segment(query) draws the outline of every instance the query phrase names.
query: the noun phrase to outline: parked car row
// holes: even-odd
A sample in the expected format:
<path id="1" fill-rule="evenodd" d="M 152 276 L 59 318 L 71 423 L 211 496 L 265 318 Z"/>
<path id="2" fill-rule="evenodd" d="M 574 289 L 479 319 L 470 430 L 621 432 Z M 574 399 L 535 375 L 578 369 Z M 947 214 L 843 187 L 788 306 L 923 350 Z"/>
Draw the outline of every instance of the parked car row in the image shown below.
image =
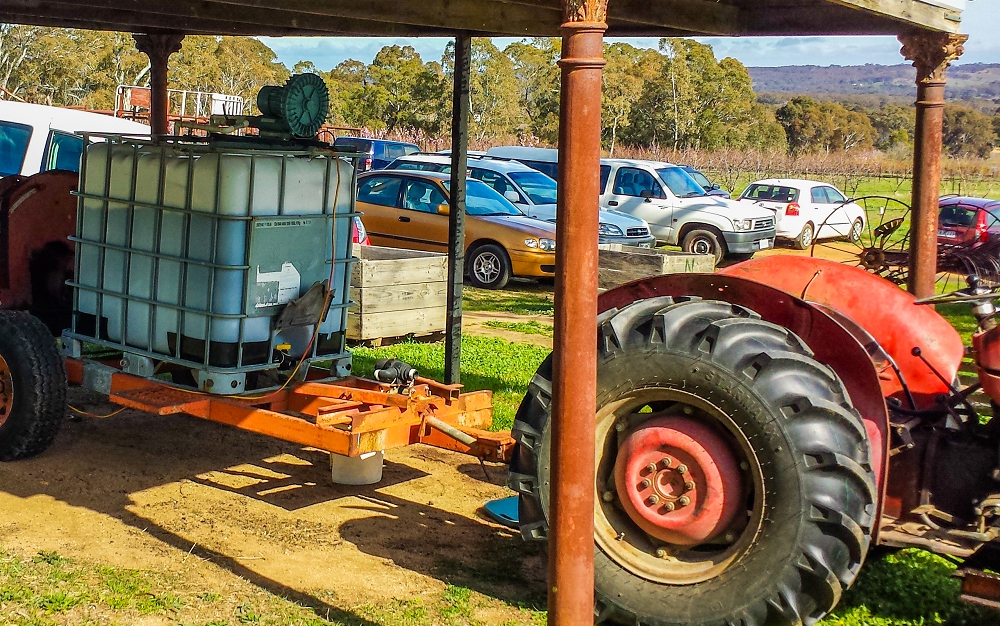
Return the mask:
<path id="1" fill-rule="evenodd" d="M 717 262 L 725 258 L 741 260 L 773 247 L 776 239 L 785 239 L 798 249 L 808 248 L 815 240 L 835 238 L 858 241 L 867 225 L 865 211 L 830 184 L 796 179 L 767 179 L 751 183 L 737 199 L 694 167 L 658 161 L 630 159 L 602 159 L 600 169 L 600 242 L 646 247 L 662 244 L 680 246 L 685 252 L 714 255 Z M 469 178 L 482 183 L 499 197 L 525 217 L 552 225 L 557 218 L 558 151 L 550 148 L 503 146 L 469 154 Z M 367 153 L 385 155 L 394 150 L 398 156 L 387 164 L 373 156 L 371 168 L 399 177 L 419 172 L 451 173 L 451 159 L 447 153 L 423 154 L 413 145 L 364 139 Z M 402 213 L 393 223 L 376 228 L 369 224 L 372 240 L 383 245 L 446 250 L 446 219 L 442 219 L 439 237 L 415 237 L 402 231 L 413 231 L 413 219 Z M 497 256 L 495 271 L 469 278 L 479 285 L 502 285 L 510 275 L 537 276 L 552 274 L 539 270 L 544 263 L 532 261 L 529 269 L 513 259 L 525 251 L 498 241 L 492 244 L 503 250 L 505 257 Z M 404 212 L 415 210 L 407 206 L 405 193 L 400 190 L 394 208 Z M 352 145 L 362 139 L 341 138 L 336 145 Z M 448 190 L 437 184 L 446 199 Z M 470 272 L 475 273 L 475 263 L 469 263 Z"/>

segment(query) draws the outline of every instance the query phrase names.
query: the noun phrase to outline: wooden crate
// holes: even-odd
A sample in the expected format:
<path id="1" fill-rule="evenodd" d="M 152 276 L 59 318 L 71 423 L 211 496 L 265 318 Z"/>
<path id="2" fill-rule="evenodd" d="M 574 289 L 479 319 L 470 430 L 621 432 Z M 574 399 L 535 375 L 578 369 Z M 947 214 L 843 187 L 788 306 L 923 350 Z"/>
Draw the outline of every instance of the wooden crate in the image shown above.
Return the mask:
<path id="1" fill-rule="evenodd" d="M 604 291 L 634 280 L 651 276 L 676 273 L 713 273 L 715 268 L 715 259 L 713 255 L 699 255 L 655 249 L 646 249 L 624 246 L 620 244 L 600 244 L 599 249 L 599 291 Z"/>
<path id="2" fill-rule="evenodd" d="M 447 255 L 437 253 L 372 246 L 354 246 L 354 254 L 360 259 L 352 267 L 350 299 L 353 303 L 348 313 L 347 338 L 354 341 L 371 341 L 413 335 L 427 335 L 444 331 L 446 324 L 447 292 Z"/>

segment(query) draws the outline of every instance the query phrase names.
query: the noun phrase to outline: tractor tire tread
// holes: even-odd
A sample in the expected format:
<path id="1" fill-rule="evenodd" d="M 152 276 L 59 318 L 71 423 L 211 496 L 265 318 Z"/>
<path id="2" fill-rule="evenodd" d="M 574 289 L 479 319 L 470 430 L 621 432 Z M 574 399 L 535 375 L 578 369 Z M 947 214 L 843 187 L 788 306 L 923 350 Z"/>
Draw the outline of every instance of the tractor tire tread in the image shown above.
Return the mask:
<path id="1" fill-rule="evenodd" d="M 663 352 L 710 363 L 744 385 L 772 411 L 792 449 L 794 470 L 802 484 L 797 496 L 800 520 L 794 547 L 771 578 L 767 592 L 753 602 L 733 608 L 731 615 L 702 620 L 672 618 L 662 590 L 686 588 L 654 584 L 629 574 L 605 555 L 598 563 L 595 615 L 598 623 L 627 624 L 631 626 L 727 626 L 778 626 L 816 623 L 833 608 L 856 577 L 867 552 L 875 515 L 876 488 L 870 462 L 870 445 L 861 416 L 853 407 L 845 387 L 833 370 L 815 361 L 809 348 L 790 330 L 762 320 L 754 311 L 730 303 L 692 298 L 659 297 L 635 302 L 602 315 L 598 330 L 599 380 L 602 365 L 631 357 L 641 368 L 652 353 Z M 519 443 L 510 470 L 533 485 L 531 490 L 520 490 L 519 512 L 525 540 L 547 539 L 547 486 L 543 484 L 542 465 L 548 462 L 541 442 L 551 413 L 551 355 L 540 367 L 516 415 L 513 433 Z M 639 585 L 642 603 L 625 606 L 614 591 Z M 600 562 L 618 569 L 602 572 Z"/>
<path id="2" fill-rule="evenodd" d="M 6 361 L 13 377 L 15 398 L 12 413 L 0 429 L 0 461 L 4 462 L 25 459 L 41 453 L 52 444 L 60 428 L 66 413 L 66 375 L 64 361 L 48 328 L 38 319 L 27 313 L 15 311 L 0 311 L 0 353 Z"/>

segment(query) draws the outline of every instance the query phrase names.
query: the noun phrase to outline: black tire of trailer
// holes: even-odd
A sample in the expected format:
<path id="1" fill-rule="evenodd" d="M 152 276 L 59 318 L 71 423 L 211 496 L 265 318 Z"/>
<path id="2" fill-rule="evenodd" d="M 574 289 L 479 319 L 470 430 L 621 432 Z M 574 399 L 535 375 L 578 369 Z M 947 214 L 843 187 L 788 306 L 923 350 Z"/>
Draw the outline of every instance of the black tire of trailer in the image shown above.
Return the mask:
<path id="1" fill-rule="evenodd" d="M 54 339 L 45 324 L 28 313 L 12 311 L 0 311 L 0 355 L 3 361 L 2 398 L 10 398 L 10 402 L 0 401 L 0 411 L 7 413 L 0 416 L 0 461 L 6 462 L 24 459 L 40 454 L 52 444 L 64 419 L 66 411 L 66 379 L 65 364 Z"/>
<path id="2" fill-rule="evenodd" d="M 862 422 L 837 374 L 815 360 L 806 345 L 787 329 L 762 321 L 755 312 L 729 303 L 688 298 L 662 297 L 639 301 L 601 315 L 598 321 L 598 409 L 644 388 L 685 389 L 711 401 L 730 414 L 754 445 L 767 499 L 755 540 L 737 563 L 710 579 L 693 584 L 673 585 L 658 583 L 631 573 L 595 544 L 595 623 L 616 623 L 634 626 L 769 626 L 815 623 L 836 606 L 843 591 L 853 583 L 866 556 L 875 515 L 876 488 L 870 464 L 870 444 Z M 511 466 L 510 486 L 520 493 L 520 527 L 525 540 L 545 540 L 548 532 L 551 356 L 539 368 L 518 411 L 513 432 L 519 444 Z M 701 371 L 696 380 L 692 368 Z"/>

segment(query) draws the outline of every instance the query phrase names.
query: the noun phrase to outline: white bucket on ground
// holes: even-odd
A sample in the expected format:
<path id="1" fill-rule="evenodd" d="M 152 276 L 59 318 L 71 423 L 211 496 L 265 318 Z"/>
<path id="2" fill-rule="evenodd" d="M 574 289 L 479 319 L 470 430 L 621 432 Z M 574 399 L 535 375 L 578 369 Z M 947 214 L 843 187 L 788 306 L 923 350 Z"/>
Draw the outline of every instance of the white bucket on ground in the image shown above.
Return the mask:
<path id="1" fill-rule="evenodd" d="M 358 457 L 349 457 L 334 453 L 330 455 L 332 481 L 337 484 L 354 485 L 366 485 L 375 484 L 381 481 L 383 468 L 384 452 L 380 451 L 362 454 Z"/>

